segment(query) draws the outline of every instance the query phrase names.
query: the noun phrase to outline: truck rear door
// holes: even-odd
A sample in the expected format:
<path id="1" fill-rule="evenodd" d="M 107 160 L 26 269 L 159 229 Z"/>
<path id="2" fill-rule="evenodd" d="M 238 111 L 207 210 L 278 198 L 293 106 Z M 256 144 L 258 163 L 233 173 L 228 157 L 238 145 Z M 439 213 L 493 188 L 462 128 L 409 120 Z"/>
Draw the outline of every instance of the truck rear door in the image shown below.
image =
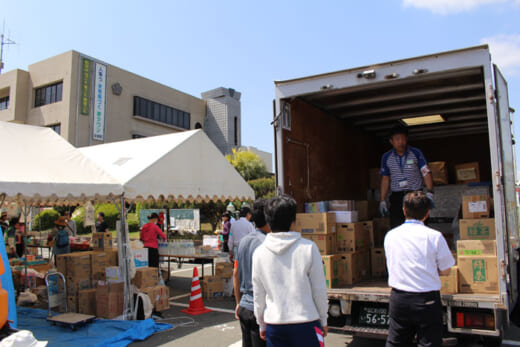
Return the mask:
<path id="1" fill-rule="evenodd" d="M 503 206 L 501 215 L 496 211 L 496 218 L 502 218 L 506 227 L 503 234 L 506 254 L 504 254 L 505 265 L 502 269 L 506 276 L 510 311 L 518 296 L 516 262 L 516 256 L 519 238 L 516 191 L 515 186 L 515 167 L 511 126 L 512 126 L 508 97 L 507 83 L 497 66 L 494 64 L 495 93 L 496 105 L 496 115 L 499 132 L 499 142 L 501 146 L 500 155 L 500 165 L 502 186 Z"/>

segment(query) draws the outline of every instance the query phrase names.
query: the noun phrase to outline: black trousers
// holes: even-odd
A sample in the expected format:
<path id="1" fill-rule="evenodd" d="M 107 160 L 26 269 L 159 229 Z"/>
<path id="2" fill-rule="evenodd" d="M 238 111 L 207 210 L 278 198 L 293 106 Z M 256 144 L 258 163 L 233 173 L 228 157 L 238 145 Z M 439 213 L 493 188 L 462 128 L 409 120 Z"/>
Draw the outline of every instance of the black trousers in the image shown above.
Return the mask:
<path id="1" fill-rule="evenodd" d="M 242 347 L 261 347 L 266 346 L 266 342 L 260 338 L 259 331 L 259 327 L 257 323 L 253 312 L 243 307 L 239 307 L 238 314 L 240 321 L 241 328 L 242 332 Z"/>
<path id="2" fill-rule="evenodd" d="M 148 257 L 149 267 L 154 267 L 158 268 L 159 266 L 159 255 L 158 250 L 157 248 L 153 248 L 147 247 L 148 249 Z"/>
<path id="3" fill-rule="evenodd" d="M 442 320 L 442 305 L 439 291 L 428 292 L 424 293 L 411 293 L 392 289 L 390 300 L 389 311 L 390 319 L 389 334 L 386 343 L 386 347 L 401 346 L 415 346 L 413 342 L 415 335 L 417 338 L 417 345 L 427 347 L 440 347 L 442 344 L 442 335 L 443 331 Z"/>
<path id="4" fill-rule="evenodd" d="M 392 192 L 389 198 L 390 205 L 389 209 L 390 219 L 390 225 L 392 229 L 404 223 L 405 217 L 403 211 L 403 204 L 404 196 L 410 192 L 406 191 L 401 192 Z"/>

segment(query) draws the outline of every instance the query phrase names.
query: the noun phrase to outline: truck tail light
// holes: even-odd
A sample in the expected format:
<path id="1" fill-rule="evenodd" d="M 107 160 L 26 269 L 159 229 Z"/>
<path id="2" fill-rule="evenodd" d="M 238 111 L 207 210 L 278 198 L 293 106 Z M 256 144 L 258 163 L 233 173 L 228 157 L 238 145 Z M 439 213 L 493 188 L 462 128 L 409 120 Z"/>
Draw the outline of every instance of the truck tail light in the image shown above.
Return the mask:
<path id="1" fill-rule="evenodd" d="M 495 320 L 493 312 L 490 310 L 478 310 L 476 311 L 454 311 L 454 317 L 453 324 L 455 328 L 469 328 L 474 329 L 495 330 Z"/>

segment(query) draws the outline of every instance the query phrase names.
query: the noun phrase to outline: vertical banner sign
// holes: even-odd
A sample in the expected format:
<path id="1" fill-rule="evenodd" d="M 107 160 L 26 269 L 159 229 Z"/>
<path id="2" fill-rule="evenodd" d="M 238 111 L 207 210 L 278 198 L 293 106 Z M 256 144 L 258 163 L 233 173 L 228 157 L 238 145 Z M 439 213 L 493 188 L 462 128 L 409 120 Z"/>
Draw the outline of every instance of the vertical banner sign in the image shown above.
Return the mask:
<path id="1" fill-rule="evenodd" d="M 92 61 L 86 58 L 81 58 L 81 69 L 80 92 L 80 114 L 85 115 L 90 115 L 90 107 L 91 87 L 92 83 L 91 82 L 91 71 Z"/>
<path id="2" fill-rule="evenodd" d="M 94 84 L 95 88 L 94 93 L 94 110 L 93 133 L 93 139 L 95 140 L 104 141 L 105 123 L 105 110 L 106 88 L 106 76 L 107 70 L 106 66 L 98 63 L 95 63 L 95 71 Z"/>

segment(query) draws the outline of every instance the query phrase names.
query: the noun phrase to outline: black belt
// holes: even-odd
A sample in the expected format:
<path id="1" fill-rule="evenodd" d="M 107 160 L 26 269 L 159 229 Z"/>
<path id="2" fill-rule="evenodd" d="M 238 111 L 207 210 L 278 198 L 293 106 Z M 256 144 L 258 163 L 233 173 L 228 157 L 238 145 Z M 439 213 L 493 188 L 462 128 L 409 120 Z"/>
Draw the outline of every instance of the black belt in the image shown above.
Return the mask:
<path id="1" fill-rule="evenodd" d="M 410 292 L 401 290 L 394 288 L 392 288 L 392 292 L 395 292 L 399 294 L 417 295 L 428 295 L 440 293 L 440 291 L 439 290 L 435 291 L 421 292 Z"/>

